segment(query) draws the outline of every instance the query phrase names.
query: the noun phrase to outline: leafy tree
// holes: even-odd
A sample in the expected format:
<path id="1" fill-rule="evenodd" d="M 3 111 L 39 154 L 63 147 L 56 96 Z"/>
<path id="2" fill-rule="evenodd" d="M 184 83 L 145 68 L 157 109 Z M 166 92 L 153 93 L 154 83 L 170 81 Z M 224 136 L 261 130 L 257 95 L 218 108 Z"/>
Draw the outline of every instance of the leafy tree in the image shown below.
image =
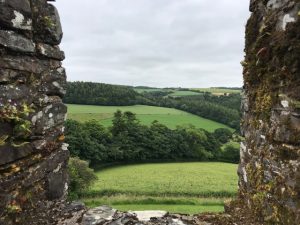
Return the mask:
<path id="1" fill-rule="evenodd" d="M 214 133 L 215 137 L 223 144 L 227 143 L 230 139 L 232 137 L 232 133 L 229 129 L 223 128 L 219 128 L 215 130 Z"/>

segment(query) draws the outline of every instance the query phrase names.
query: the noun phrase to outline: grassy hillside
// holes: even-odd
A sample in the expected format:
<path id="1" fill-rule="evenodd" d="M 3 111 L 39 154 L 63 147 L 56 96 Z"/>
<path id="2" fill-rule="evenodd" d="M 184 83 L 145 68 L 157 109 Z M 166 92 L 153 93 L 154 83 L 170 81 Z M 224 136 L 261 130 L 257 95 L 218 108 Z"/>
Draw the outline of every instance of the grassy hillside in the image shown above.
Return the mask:
<path id="1" fill-rule="evenodd" d="M 201 93 L 194 92 L 194 91 L 187 90 L 173 89 L 154 88 L 153 88 L 134 88 L 135 91 L 139 93 L 156 92 L 171 92 L 168 96 L 174 97 L 189 96 L 200 95 Z"/>
<path id="2" fill-rule="evenodd" d="M 208 131 L 213 131 L 218 128 L 227 128 L 233 130 L 227 126 L 223 124 L 212 121 L 183 111 L 170 108 L 157 107 L 151 106 L 138 105 L 132 106 L 98 106 L 82 105 L 78 105 L 68 104 L 68 118 L 83 122 L 93 119 L 99 120 L 104 126 L 110 126 L 112 123 L 113 114 L 118 110 L 125 111 L 130 111 L 137 114 L 137 118 L 141 121 L 142 124 L 149 125 L 155 120 L 156 120 L 172 129 L 179 125 L 186 125 L 191 124 L 196 127 L 205 129 Z"/>
<path id="3" fill-rule="evenodd" d="M 104 204 L 108 204 L 122 210 L 137 210 L 156 209 L 167 210 L 172 212 L 191 213 L 191 214 L 206 211 L 223 211 L 223 203 L 225 199 L 235 196 L 237 189 L 237 174 L 236 176 L 237 165 L 225 163 L 197 162 L 193 163 L 168 163 L 146 164 L 120 166 L 101 170 L 97 172 L 98 180 L 92 187 L 83 200 L 89 206 L 94 206 Z"/>
<path id="4" fill-rule="evenodd" d="M 241 91 L 240 89 L 228 88 L 216 88 L 212 87 L 210 88 L 191 88 L 186 90 L 182 90 L 174 88 L 175 89 L 169 88 L 170 89 L 158 88 L 134 88 L 135 91 L 139 93 L 152 92 L 156 92 L 160 91 L 161 92 L 165 92 L 169 91 L 174 93 L 170 94 L 168 95 L 170 96 L 176 97 L 183 96 L 190 96 L 197 95 L 201 94 L 194 91 L 208 92 L 213 94 L 214 95 L 220 95 L 236 93 L 240 93 Z"/>
<path id="5" fill-rule="evenodd" d="M 215 95 L 222 95 L 226 94 L 239 93 L 242 91 L 238 89 L 216 88 L 194 88 L 190 90 L 195 90 L 203 92 L 209 92 Z"/>
<path id="6" fill-rule="evenodd" d="M 199 93 L 191 91 L 175 91 L 171 94 L 168 95 L 174 97 L 188 96 L 201 95 L 201 93 Z"/>

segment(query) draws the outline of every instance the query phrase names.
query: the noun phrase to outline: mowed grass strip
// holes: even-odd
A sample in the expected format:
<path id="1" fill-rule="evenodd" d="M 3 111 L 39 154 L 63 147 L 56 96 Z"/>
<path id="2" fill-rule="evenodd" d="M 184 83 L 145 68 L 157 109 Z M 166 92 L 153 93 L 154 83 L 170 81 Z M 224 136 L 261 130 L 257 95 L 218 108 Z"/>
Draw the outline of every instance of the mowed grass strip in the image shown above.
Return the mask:
<path id="1" fill-rule="evenodd" d="M 147 196 L 130 195 L 122 194 L 118 194 L 116 195 L 110 196 L 106 196 L 95 198 L 85 198 L 85 202 L 87 202 L 90 204 L 103 204 L 103 203 L 111 205 L 113 204 L 117 205 L 132 204 L 155 205 L 153 204 L 175 205 L 222 205 L 223 207 L 224 201 L 228 200 L 228 198 L 207 198 L 185 197 L 177 197 L 159 196 L 161 197 Z"/>
<path id="2" fill-rule="evenodd" d="M 195 214 L 201 212 L 220 212 L 224 210 L 224 201 L 227 201 L 229 199 L 221 198 L 201 198 L 165 197 L 151 197 L 143 196 L 121 195 L 116 195 L 114 196 L 107 196 L 95 198 L 89 198 L 83 199 L 84 203 L 89 207 L 96 207 L 102 205 L 109 205 L 120 210 L 126 211 L 133 210 L 164 210 L 175 213 L 180 213 Z"/>
<path id="3" fill-rule="evenodd" d="M 226 128 L 232 130 L 234 130 L 225 125 L 217 122 L 200 117 L 177 109 L 160 107 L 140 105 L 130 106 L 102 106 L 80 105 L 68 104 L 68 118 L 83 122 L 93 119 L 98 120 L 102 124 L 107 127 L 111 126 L 112 122 L 113 114 L 118 110 L 124 111 L 129 111 L 135 113 L 142 124 L 147 125 L 151 125 L 152 122 L 156 120 L 174 130 L 177 126 L 185 126 L 191 124 L 198 128 L 202 128 L 207 130 L 211 132 L 219 128 Z"/>
<path id="4" fill-rule="evenodd" d="M 185 213 L 192 214 L 202 212 L 218 212 L 223 211 L 224 202 L 226 199 L 234 197 L 237 191 L 237 176 L 236 174 L 237 164 L 206 162 L 194 162 L 192 163 L 153 163 L 145 164 L 120 166 L 104 169 L 97 172 L 98 181 L 92 186 L 91 190 L 87 192 L 82 200 L 90 207 L 102 205 L 110 205 L 120 210 L 165 210 L 170 212 Z"/>

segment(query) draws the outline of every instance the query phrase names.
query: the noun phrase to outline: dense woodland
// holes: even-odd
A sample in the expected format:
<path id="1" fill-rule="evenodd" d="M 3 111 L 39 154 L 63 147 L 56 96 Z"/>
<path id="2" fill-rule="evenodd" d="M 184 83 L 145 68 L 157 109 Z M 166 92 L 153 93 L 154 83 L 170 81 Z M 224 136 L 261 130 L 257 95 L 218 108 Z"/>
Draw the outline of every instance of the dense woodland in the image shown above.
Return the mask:
<path id="1" fill-rule="evenodd" d="M 114 116 L 112 128 L 105 128 L 96 121 L 90 121 L 85 123 L 81 123 L 73 120 L 66 121 L 66 142 L 70 145 L 69 149 L 72 156 L 76 156 L 82 159 L 90 161 L 92 166 L 108 163 L 121 162 L 140 162 L 155 161 L 178 160 L 194 160 L 198 161 L 221 160 L 231 162 L 238 162 L 239 156 L 239 149 L 230 146 L 224 149 L 220 147 L 231 139 L 232 133 L 227 129 L 218 129 L 214 132 L 210 133 L 202 129 L 197 129 L 191 126 L 187 127 L 179 127 L 173 130 L 157 122 L 153 122 L 151 126 L 147 126 L 141 125 L 134 114 L 130 112 L 123 112 L 117 111 Z"/>
<path id="2" fill-rule="evenodd" d="M 64 98 L 65 103 L 79 104 L 92 105 L 104 105 L 111 106 L 109 105 L 115 106 L 132 105 L 136 104 L 138 94 L 131 88 L 126 86 L 116 85 L 112 85 L 100 83 L 84 82 L 67 82 L 67 93 Z"/>
<path id="3" fill-rule="evenodd" d="M 118 106 L 139 104 L 174 108 L 189 112 L 196 115 L 222 123 L 227 125 L 239 131 L 240 115 L 240 105 L 241 99 L 240 94 L 232 94 L 219 96 L 215 96 L 207 92 L 194 96 L 172 97 L 168 94 L 172 93 L 172 89 L 162 89 L 162 91 L 149 92 L 139 93 L 135 91 L 133 87 L 98 83 L 84 82 L 68 82 L 67 89 L 67 94 L 64 99 L 64 103 L 95 105 L 105 105 L 109 106 L 111 105 Z"/>

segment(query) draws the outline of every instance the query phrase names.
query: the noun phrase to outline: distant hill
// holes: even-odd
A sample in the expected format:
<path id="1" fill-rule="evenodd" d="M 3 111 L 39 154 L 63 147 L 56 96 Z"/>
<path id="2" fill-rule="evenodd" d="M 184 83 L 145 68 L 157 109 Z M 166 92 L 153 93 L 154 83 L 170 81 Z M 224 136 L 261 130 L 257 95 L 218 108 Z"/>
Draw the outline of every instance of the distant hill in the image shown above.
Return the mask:
<path id="1" fill-rule="evenodd" d="M 96 105 L 105 105 L 118 106 L 133 105 L 137 103 L 137 97 L 140 95 L 135 91 L 134 91 L 132 87 L 119 85 L 113 85 L 101 83 L 85 82 L 67 82 L 67 93 L 63 99 L 65 103 L 75 104 Z"/>
<path id="2" fill-rule="evenodd" d="M 146 105 L 173 108 L 181 110 L 221 123 L 225 124 L 235 129 L 239 130 L 240 124 L 240 120 L 241 88 L 200 88 L 196 89 L 182 88 L 161 88 L 138 86 L 138 87 L 87 82 L 68 82 L 67 87 L 67 93 L 64 99 L 64 102 L 70 104 L 92 105 L 105 106 L 121 106 Z"/>

